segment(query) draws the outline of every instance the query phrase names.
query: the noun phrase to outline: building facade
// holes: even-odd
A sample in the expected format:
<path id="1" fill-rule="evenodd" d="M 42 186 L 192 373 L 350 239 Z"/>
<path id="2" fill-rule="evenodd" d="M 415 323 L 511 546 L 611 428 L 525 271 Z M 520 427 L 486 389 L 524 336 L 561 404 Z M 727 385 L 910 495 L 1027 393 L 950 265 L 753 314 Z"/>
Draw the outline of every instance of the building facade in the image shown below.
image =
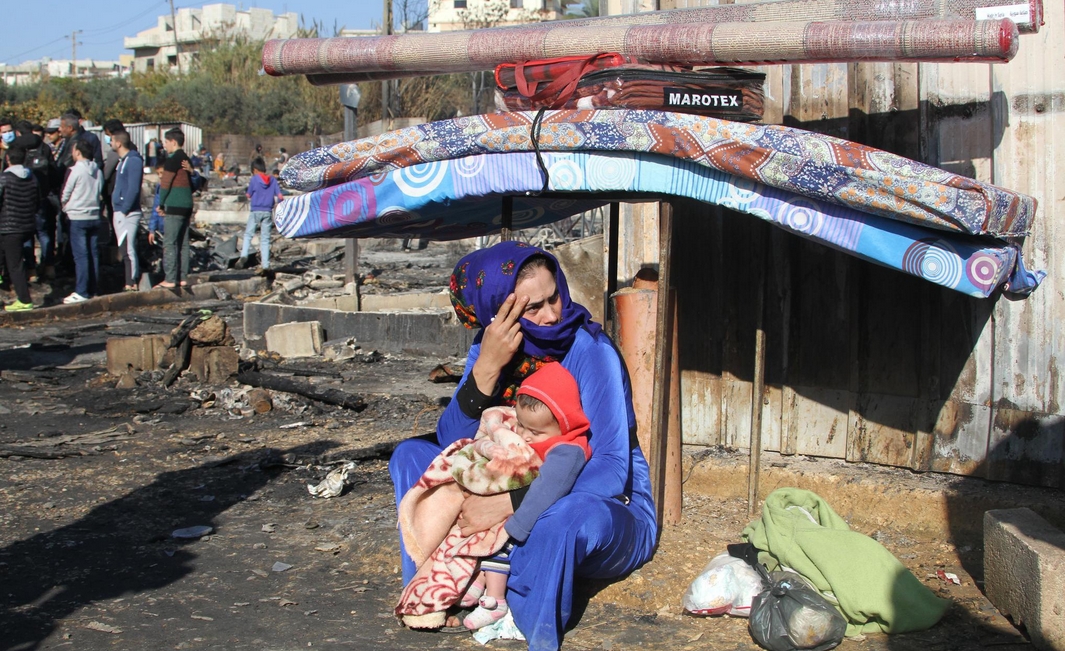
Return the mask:
<path id="1" fill-rule="evenodd" d="M 155 27 L 139 32 L 136 36 L 124 38 L 124 47 L 134 52 L 133 71 L 140 72 L 161 69 L 187 69 L 194 59 L 202 43 L 220 36 L 234 37 L 239 36 L 254 40 L 296 37 L 298 28 L 298 13 L 292 12 L 276 15 L 270 10 L 261 8 L 239 9 L 233 4 L 212 4 L 197 8 L 180 8 L 173 17 L 169 14 L 159 16 Z M 173 25 L 176 18 L 176 33 Z"/>
<path id="2" fill-rule="evenodd" d="M 429 0 L 428 31 L 437 32 L 471 29 L 539 21 L 558 20 L 562 15 L 562 0 Z"/>
<path id="3" fill-rule="evenodd" d="M 66 59 L 61 60 L 46 58 L 34 61 L 29 61 L 14 65 L 0 64 L 0 79 L 6 85 L 13 86 L 34 83 L 48 77 L 90 79 L 108 77 L 121 77 L 129 73 L 133 60 L 132 56 L 124 55 L 117 61 L 110 60 L 80 59 L 74 61 Z"/>

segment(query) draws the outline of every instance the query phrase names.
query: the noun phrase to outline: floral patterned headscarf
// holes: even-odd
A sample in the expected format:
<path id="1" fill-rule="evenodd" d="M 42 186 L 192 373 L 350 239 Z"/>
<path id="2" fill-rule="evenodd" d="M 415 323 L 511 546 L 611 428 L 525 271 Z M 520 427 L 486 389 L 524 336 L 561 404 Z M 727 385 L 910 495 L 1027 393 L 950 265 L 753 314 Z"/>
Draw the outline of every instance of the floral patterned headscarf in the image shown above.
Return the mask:
<path id="1" fill-rule="evenodd" d="M 572 345 L 578 329 L 584 328 L 596 337 L 602 328 L 591 320 L 591 315 L 585 307 L 571 301 L 567 281 L 556 258 L 550 253 L 524 243 L 508 241 L 470 253 L 459 261 L 450 279 L 450 296 L 458 318 L 468 328 L 480 330 L 474 342 L 480 342 L 484 327 L 490 323 L 507 297 L 514 292 L 518 270 L 533 255 L 543 255 L 555 266 L 555 280 L 561 303 L 561 318 L 558 323 L 548 326 L 538 326 L 524 319 L 519 320 L 523 337 L 522 348 L 504 370 L 504 392 L 502 398 L 504 404 L 512 404 L 518 386 L 523 379 L 548 362 L 562 360 Z"/>

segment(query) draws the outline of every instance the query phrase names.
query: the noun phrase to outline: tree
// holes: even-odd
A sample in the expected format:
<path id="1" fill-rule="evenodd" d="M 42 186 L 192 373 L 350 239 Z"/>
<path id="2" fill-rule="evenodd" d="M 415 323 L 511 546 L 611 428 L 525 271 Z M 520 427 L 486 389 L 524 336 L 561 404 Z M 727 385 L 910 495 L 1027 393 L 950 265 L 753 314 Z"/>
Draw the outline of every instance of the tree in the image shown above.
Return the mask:
<path id="1" fill-rule="evenodd" d="M 470 0 L 466 9 L 455 10 L 463 30 L 483 29 L 503 25 L 519 24 L 544 21 L 547 16 L 546 10 L 530 10 L 523 8 L 512 8 L 509 0 Z M 492 81 L 492 77 L 484 71 L 469 74 L 472 99 L 471 112 L 475 114 L 482 112 L 494 103 Z M 442 9 L 442 0 L 429 0 L 435 12 Z"/>

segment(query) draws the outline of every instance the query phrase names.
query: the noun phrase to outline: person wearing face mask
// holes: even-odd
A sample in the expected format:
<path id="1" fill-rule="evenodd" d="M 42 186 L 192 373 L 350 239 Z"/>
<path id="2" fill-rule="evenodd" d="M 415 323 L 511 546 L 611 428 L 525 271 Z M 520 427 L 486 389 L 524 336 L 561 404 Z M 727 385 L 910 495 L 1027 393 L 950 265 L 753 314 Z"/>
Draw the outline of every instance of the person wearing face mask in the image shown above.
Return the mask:
<path id="1" fill-rule="evenodd" d="M 0 157 L 2 157 L 2 152 L 6 152 L 14 141 L 16 136 L 13 126 L 11 118 L 3 116 L 0 120 L 0 151 Z M 7 163 L 5 158 L 0 163 L 0 170 L 6 169 Z"/>

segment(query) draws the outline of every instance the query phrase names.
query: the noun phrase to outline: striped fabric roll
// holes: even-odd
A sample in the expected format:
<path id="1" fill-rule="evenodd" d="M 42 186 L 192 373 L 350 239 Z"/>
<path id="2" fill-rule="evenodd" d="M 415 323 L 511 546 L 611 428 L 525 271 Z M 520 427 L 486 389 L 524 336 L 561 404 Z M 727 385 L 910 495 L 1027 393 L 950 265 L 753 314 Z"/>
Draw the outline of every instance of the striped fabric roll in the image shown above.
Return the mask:
<path id="1" fill-rule="evenodd" d="M 647 62 L 698 66 L 779 63 L 816 63 L 870 61 L 901 62 L 1008 61 L 1018 52 L 1018 27 L 1010 19 L 980 20 L 935 19 L 929 20 L 853 22 L 808 21 L 739 23 L 708 23 L 591 27 L 531 27 L 433 33 L 413 33 L 376 37 L 270 40 L 263 46 L 264 71 L 275 76 L 294 74 L 331 74 L 333 81 L 364 81 L 363 74 L 404 76 L 410 73 L 437 74 L 490 70 L 503 63 L 615 52 Z"/>

